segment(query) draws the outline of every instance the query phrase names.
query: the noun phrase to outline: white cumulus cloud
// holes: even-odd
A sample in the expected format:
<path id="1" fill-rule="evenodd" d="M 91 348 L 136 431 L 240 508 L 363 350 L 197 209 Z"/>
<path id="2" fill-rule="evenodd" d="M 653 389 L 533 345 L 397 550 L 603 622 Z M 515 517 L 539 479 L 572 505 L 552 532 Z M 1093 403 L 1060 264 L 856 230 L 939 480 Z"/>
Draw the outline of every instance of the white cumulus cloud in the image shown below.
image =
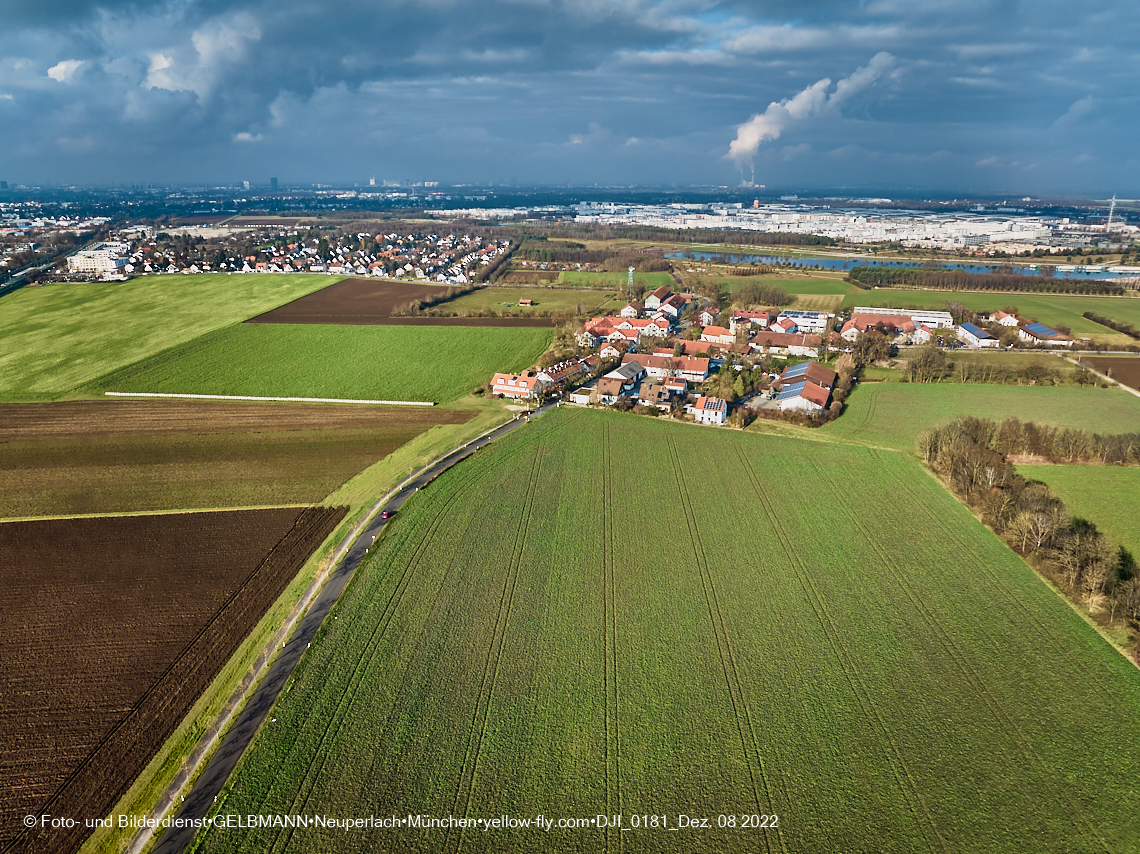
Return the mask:
<path id="1" fill-rule="evenodd" d="M 47 71 L 47 76 L 61 83 L 70 83 L 75 73 L 83 63 L 81 60 L 63 60 L 52 67 Z"/>

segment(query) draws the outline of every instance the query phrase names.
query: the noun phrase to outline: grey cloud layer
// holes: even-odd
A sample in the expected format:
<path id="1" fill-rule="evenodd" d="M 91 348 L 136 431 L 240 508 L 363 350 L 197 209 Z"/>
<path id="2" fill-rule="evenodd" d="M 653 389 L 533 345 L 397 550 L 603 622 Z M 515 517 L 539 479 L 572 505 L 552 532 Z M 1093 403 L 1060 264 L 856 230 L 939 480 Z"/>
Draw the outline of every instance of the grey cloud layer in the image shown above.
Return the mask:
<path id="1" fill-rule="evenodd" d="M 343 0 L 327 3 L 179 0 L 165 3 L 18 1 L 0 10 L 0 123 L 10 144 L 0 148 L 0 171 L 7 180 L 79 182 L 234 180 L 271 173 L 292 181 L 349 181 L 375 174 L 391 178 L 649 183 L 733 182 L 740 177 L 733 163 L 754 163 L 757 181 L 773 185 L 892 186 L 1140 193 L 1140 157 L 1128 140 L 1137 131 L 1140 25 L 1126 4 L 1103 2 L 1074 7 L 1050 0 L 1028 4 L 982 0 L 768 3 L 629 0 L 426 2 Z"/>

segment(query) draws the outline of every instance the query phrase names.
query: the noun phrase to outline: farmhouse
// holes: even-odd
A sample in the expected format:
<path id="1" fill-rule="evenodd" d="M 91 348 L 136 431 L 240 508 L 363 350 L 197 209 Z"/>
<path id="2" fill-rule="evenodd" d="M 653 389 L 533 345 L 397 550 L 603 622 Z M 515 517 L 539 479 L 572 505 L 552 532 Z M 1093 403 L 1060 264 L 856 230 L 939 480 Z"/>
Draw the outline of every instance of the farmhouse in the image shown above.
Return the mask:
<path id="1" fill-rule="evenodd" d="M 999 310 L 990 314 L 989 321 L 1008 327 L 1015 328 L 1019 326 L 1019 319 L 1016 315 L 1007 313 Z"/>
<path id="2" fill-rule="evenodd" d="M 636 355 L 628 354 L 623 357 L 623 364 L 636 363 L 642 366 L 650 377 L 663 378 L 675 375 L 692 382 L 702 382 L 707 378 L 709 369 L 709 359 L 693 357 L 675 357 L 671 355 Z"/>
<path id="3" fill-rule="evenodd" d="M 620 317 L 633 319 L 640 318 L 644 307 L 640 302 L 631 302 L 621 309 L 619 313 Z"/>
<path id="4" fill-rule="evenodd" d="M 749 345 L 753 352 L 766 352 L 773 355 L 784 355 L 813 356 L 817 354 L 822 340 L 822 336 L 796 333 L 787 334 L 771 331 L 764 331 L 756 333 L 750 340 Z"/>
<path id="5" fill-rule="evenodd" d="M 531 371 L 525 371 L 517 375 L 501 373 L 496 373 L 493 378 L 491 386 L 491 394 L 517 399 L 526 399 L 537 396 L 541 389 L 541 380 Z"/>
<path id="6" fill-rule="evenodd" d="M 851 318 L 842 326 L 840 334 L 843 339 L 850 342 L 854 342 L 859 334 L 877 330 L 890 337 L 901 335 L 912 335 L 916 329 L 916 325 L 909 317 L 878 314 L 853 314 Z"/>
<path id="7" fill-rule="evenodd" d="M 697 423 L 719 425 L 725 422 L 727 415 L 727 401 L 714 397 L 700 396 L 690 409 Z"/>
<path id="8" fill-rule="evenodd" d="M 988 333 L 971 323 L 964 323 L 958 328 L 957 337 L 971 347 L 978 348 L 987 348 L 999 346 L 999 341 Z"/>

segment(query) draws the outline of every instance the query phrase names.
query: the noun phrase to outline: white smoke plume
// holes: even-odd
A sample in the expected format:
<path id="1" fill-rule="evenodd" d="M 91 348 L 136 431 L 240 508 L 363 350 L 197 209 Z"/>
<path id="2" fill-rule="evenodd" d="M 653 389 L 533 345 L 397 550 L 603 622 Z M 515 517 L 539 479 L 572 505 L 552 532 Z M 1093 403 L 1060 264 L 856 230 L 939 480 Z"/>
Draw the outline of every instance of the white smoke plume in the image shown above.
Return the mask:
<path id="1" fill-rule="evenodd" d="M 890 53 L 880 52 L 874 56 L 868 64 L 836 83 L 834 91 L 827 94 L 832 82 L 830 78 L 823 78 L 789 99 L 771 103 L 763 113 L 754 115 L 745 123 L 738 127 L 736 137 L 731 143 L 726 157 L 735 162 L 742 171 L 745 165 L 752 166 L 753 158 L 762 143 L 779 138 L 787 127 L 796 122 L 837 110 L 842 101 L 870 86 L 895 65 L 895 59 Z"/>

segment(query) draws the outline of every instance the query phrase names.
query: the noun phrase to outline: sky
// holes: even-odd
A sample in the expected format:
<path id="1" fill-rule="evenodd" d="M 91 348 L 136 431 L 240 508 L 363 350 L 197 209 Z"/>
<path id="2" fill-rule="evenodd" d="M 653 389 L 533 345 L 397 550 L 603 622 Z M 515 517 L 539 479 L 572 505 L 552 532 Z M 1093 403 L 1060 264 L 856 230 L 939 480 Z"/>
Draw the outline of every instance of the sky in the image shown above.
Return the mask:
<path id="1" fill-rule="evenodd" d="M 299 185 L 407 181 L 562 185 L 738 185 L 745 179 L 773 188 L 842 188 L 954 193 L 1140 197 L 1140 20 L 1134 1 L 1013 0 L 485 0 L 167 0 L 0 0 L 0 180 L 29 184 L 235 183 Z"/>

